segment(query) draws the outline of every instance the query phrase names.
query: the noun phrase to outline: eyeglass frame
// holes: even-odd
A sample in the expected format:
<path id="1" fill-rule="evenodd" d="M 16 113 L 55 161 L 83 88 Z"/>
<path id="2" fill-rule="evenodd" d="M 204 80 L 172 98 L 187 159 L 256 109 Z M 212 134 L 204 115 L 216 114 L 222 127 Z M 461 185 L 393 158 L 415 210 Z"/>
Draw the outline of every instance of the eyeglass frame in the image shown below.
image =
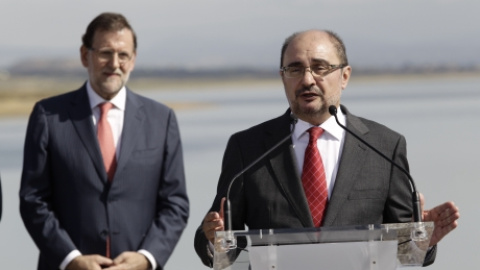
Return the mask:
<path id="1" fill-rule="evenodd" d="M 312 66 L 307 67 L 301 66 L 287 66 L 281 67 L 280 71 L 284 74 L 286 78 L 298 78 L 305 75 L 305 73 L 308 69 L 310 73 L 313 77 L 322 77 L 322 78 L 337 70 L 337 69 L 341 69 L 349 65 L 347 64 L 340 64 L 336 65 L 330 64 L 326 65 L 322 65 L 318 64 L 320 65 L 315 65 L 313 66 L 328 67 L 322 74 L 318 74 L 313 71 L 311 67 Z M 291 68 L 295 68 L 304 69 L 297 75 L 299 76 L 288 76 L 287 74 L 287 70 Z"/>
<path id="2" fill-rule="evenodd" d="M 118 61 L 120 65 L 123 65 L 127 63 L 133 59 L 134 55 L 134 53 L 130 53 L 123 51 L 118 52 L 112 49 L 103 49 L 103 50 L 92 47 L 88 48 L 88 50 L 97 54 L 98 59 L 104 62 L 106 62 L 110 61 L 114 59 L 114 55 L 117 54 L 118 56 Z M 128 57 L 126 59 L 122 59 L 122 56 Z"/>

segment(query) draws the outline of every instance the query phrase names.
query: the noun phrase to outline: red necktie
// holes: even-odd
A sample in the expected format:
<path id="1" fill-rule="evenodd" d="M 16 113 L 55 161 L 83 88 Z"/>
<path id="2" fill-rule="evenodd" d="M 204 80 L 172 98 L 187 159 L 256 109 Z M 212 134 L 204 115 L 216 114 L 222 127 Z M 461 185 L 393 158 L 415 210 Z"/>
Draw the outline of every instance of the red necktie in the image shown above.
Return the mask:
<path id="1" fill-rule="evenodd" d="M 113 104 L 109 102 L 106 102 L 99 105 L 100 111 L 100 118 L 97 125 L 97 135 L 102 155 L 105 168 L 107 172 L 109 182 L 111 182 L 115 173 L 116 165 L 116 158 L 115 151 L 116 153 L 114 142 L 112 130 L 107 118 L 108 111 L 113 107 Z M 110 237 L 111 236 L 107 235 L 106 244 L 106 257 L 110 258 Z"/>
<path id="2" fill-rule="evenodd" d="M 302 183 L 307 198 L 313 221 L 315 227 L 321 227 L 322 221 L 328 200 L 328 195 L 325 172 L 323 164 L 317 145 L 317 139 L 320 137 L 324 130 L 319 127 L 313 127 L 308 130 L 310 135 L 309 138 L 309 142 L 306 149 L 305 154 L 302 176 Z"/>
<path id="3" fill-rule="evenodd" d="M 109 182 L 112 181 L 115 173 L 116 165 L 116 158 L 115 151 L 116 153 L 114 142 L 112 130 L 107 118 L 108 111 L 113 107 L 113 104 L 109 102 L 106 102 L 99 105 L 100 111 L 100 118 L 97 127 L 97 135 L 103 159 L 105 168 L 107 172 Z"/>

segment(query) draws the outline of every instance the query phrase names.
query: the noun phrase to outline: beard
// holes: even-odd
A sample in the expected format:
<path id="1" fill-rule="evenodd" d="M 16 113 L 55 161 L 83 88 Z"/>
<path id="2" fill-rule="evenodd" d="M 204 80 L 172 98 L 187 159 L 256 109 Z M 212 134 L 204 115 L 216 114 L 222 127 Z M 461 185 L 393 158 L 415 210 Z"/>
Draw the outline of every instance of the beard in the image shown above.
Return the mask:
<path id="1" fill-rule="evenodd" d="M 122 70 L 118 69 L 113 71 L 108 71 L 108 73 L 112 73 L 117 75 L 105 78 L 103 75 L 101 76 L 92 73 L 90 77 L 92 78 L 91 80 L 92 86 L 97 93 L 102 97 L 106 99 L 110 99 L 117 95 L 120 90 L 125 86 L 129 78 L 129 73 L 124 73 Z"/>
<path id="2" fill-rule="evenodd" d="M 326 111 L 325 101 L 323 97 L 318 97 L 322 100 L 321 101 L 318 105 L 314 106 L 310 106 L 308 107 L 304 106 L 302 107 L 296 99 L 291 102 L 291 109 L 294 114 L 298 116 L 305 116 L 309 118 L 312 117 L 318 116 L 324 114 Z"/>

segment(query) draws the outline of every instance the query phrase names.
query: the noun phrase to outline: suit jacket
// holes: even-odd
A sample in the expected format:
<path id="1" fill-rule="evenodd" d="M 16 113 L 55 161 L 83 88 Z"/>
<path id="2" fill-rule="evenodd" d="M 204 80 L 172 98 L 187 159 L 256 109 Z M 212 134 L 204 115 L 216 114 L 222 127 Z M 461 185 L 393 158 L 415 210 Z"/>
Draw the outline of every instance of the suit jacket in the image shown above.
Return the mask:
<path id="1" fill-rule="evenodd" d="M 412 218 L 412 209 L 410 184 L 406 175 L 347 132 L 345 139 L 335 183 L 323 222 L 323 226 L 341 226 L 409 222 Z M 296 159 L 291 147 L 292 141 L 290 139 L 233 182 L 230 195 L 233 230 L 243 230 L 246 224 L 249 229 L 288 228 L 306 228 L 314 226 L 300 177 L 296 165 Z M 221 198 L 226 196 L 229 183 L 236 174 L 290 133 L 290 110 L 283 115 L 231 136 L 224 155 L 221 173 L 217 189 L 217 193 L 210 211 L 219 211 Z M 348 128 L 374 146 L 408 171 L 405 137 L 380 124 L 352 115 L 342 105 L 341 110 L 346 114 Z M 211 267 L 212 263 L 207 247 L 208 242 L 200 226 L 197 230 L 195 238 L 195 249 L 204 264 Z"/>
<path id="2" fill-rule="evenodd" d="M 40 251 L 38 269 L 57 269 L 64 258 L 73 250 L 77 249 L 84 254 L 105 254 L 107 234 L 111 240 L 111 254 L 113 258 L 125 251 L 147 250 L 154 256 L 159 270 L 163 268 L 186 225 L 189 213 L 189 204 L 186 192 L 181 141 L 175 114 L 170 108 L 127 90 L 127 95 L 121 146 L 115 175 L 111 185 L 108 181 L 93 123 L 85 85 L 78 90 L 40 101 L 34 107 L 29 120 L 25 142 L 23 171 L 20 192 L 20 211 L 24 224 Z"/>

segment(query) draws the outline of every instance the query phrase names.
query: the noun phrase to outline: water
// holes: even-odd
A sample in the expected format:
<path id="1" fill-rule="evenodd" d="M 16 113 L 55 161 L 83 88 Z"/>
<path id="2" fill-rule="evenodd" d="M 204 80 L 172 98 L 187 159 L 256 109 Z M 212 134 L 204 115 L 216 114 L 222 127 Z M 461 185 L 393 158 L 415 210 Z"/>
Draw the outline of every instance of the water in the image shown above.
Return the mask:
<path id="1" fill-rule="evenodd" d="M 352 113 L 378 121 L 405 135 L 407 139 L 411 174 L 417 183 L 417 187 L 427 198 L 427 209 L 450 199 L 460 207 L 461 215 L 460 226 L 440 242 L 436 263 L 428 269 L 444 270 L 449 269 L 479 269 L 480 234 L 476 230 L 480 221 L 476 191 L 480 188 L 479 180 L 480 170 L 479 162 L 480 144 L 476 142 L 480 136 L 479 118 L 480 114 L 480 77 L 457 78 L 448 77 L 439 79 L 352 81 L 344 92 L 342 100 Z M 280 82 L 271 84 L 230 86 L 226 88 L 221 88 L 150 91 L 142 92 L 146 95 L 169 104 L 189 102 L 196 106 L 176 110 L 180 126 L 184 149 L 188 190 L 191 202 L 191 217 L 180 242 L 166 266 L 169 270 L 206 269 L 197 257 L 193 248 L 193 234 L 213 200 L 220 169 L 222 156 L 229 136 L 233 133 L 283 113 L 288 108 Z M 18 193 L 21 168 L 23 142 L 27 119 L 23 117 L 0 119 L 0 167 L 3 189 L 3 216 L 0 225 L 0 269 L 35 270 L 38 251 L 25 230 L 18 211 Z"/>

